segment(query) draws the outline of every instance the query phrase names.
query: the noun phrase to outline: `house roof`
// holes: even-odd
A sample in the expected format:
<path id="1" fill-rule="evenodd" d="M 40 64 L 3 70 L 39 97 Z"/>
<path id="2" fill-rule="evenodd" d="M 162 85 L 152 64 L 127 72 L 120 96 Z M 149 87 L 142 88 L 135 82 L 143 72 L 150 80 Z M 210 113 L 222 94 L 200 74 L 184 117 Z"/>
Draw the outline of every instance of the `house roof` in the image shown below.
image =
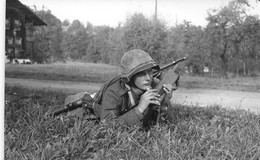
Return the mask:
<path id="1" fill-rule="evenodd" d="M 42 25 L 46 25 L 46 23 L 42 20 L 26 6 L 22 4 L 19 0 L 6 0 L 6 11 L 13 9 L 25 15 L 25 19 L 27 22 L 31 22 L 35 25 L 39 25 L 38 26 Z"/>

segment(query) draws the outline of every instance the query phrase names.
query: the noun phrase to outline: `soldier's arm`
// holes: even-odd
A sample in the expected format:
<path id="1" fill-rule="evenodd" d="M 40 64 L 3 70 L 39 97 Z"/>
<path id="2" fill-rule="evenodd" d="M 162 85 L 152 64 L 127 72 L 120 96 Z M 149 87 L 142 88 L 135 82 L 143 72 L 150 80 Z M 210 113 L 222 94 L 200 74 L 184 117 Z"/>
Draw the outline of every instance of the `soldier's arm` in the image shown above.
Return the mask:
<path id="1" fill-rule="evenodd" d="M 118 95 L 112 90 L 108 89 L 109 90 L 106 90 L 103 96 L 102 102 L 101 105 L 101 115 L 100 119 L 103 120 L 114 119 L 118 119 L 120 123 L 121 122 L 125 123 L 129 125 L 141 125 L 144 117 L 142 113 L 135 107 L 127 112 L 121 115 L 120 112 L 122 112 L 123 108 L 122 103 L 122 98 Z"/>

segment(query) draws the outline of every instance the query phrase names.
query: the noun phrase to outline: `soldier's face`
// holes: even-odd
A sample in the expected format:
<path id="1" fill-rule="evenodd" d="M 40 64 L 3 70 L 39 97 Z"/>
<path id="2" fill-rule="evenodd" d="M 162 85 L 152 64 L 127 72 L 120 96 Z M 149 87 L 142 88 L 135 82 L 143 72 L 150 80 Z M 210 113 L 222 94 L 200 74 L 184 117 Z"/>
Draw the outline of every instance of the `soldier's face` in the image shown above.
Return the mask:
<path id="1" fill-rule="evenodd" d="M 133 77 L 134 83 L 136 87 L 142 90 L 147 90 L 152 88 L 151 86 L 153 79 L 153 70 L 151 69 L 149 69 L 138 73 Z"/>

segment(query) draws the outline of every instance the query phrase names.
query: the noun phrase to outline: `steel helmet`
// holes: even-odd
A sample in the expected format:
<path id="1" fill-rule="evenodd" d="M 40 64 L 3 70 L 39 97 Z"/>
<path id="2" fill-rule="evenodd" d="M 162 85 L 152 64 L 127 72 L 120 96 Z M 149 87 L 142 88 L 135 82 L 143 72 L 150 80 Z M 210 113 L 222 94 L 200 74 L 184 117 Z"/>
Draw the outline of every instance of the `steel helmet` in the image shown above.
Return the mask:
<path id="1" fill-rule="evenodd" d="M 122 78 L 127 82 L 129 82 L 131 80 L 132 76 L 138 73 L 148 69 L 151 68 L 158 70 L 160 69 L 159 65 L 152 59 L 150 55 L 142 50 L 138 49 L 134 49 L 125 53 L 121 59 L 121 61 L 120 63 L 123 70 L 122 73 Z"/>

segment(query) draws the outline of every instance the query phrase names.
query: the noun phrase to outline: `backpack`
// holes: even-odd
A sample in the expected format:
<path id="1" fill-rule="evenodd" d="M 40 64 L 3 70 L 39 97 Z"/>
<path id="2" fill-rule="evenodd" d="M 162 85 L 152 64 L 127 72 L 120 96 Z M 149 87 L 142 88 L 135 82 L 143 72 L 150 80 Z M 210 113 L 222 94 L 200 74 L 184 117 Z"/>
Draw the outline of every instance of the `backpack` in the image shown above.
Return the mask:
<path id="1" fill-rule="evenodd" d="M 86 108 L 89 113 L 94 114 L 95 114 L 94 109 L 94 107 L 96 107 L 100 106 L 102 100 L 103 94 L 109 86 L 110 86 L 119 80 L 121 77 L 122 76 L 118 75 L 103 85 L 98 92 L 91 93 L 89 92 L 80 92 L 76 94 L 70 95 L 65 98 L 64 105 L 65 107 L 54 111 L 54 115 L 58 115 L 62 113 L 70 111 L 75 110 L 82 107 L 82 108 Z M 98 114 L 99 116 L 99 113 Z"/>

